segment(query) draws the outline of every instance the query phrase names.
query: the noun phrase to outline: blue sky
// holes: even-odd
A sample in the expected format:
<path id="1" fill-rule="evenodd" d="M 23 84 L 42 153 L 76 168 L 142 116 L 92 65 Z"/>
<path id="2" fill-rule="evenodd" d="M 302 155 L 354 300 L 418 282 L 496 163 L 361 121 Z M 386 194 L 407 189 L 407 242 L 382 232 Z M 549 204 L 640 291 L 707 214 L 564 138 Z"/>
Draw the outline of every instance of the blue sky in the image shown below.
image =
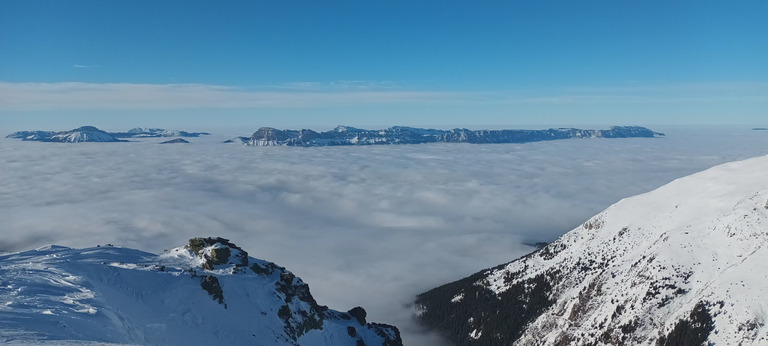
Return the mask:
<path id="1" fill-rule="evenodd" d="M 768 1 L 552 1 L 548 2 L 496 1 L 109 1 L 0 1 L 0 127 L 37 126 L 77 126 L 85 122 L 98 126 L 207 126 L 211 125 L 330 126 L 342 123 L 352 125 L 679 124 L 763 124 L 768 117 Z"/>

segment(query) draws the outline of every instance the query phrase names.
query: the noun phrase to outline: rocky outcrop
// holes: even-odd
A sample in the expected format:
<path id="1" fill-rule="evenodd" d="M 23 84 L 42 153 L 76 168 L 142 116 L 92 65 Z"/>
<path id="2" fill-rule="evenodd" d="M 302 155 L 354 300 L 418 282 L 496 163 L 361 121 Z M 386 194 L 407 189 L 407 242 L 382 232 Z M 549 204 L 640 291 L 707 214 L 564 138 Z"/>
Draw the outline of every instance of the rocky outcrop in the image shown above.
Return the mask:
<path id="1" fill-rule="evenodd" d="M 325 323 L 331 323 L 355 321 L 355 326 L 348 326 L 355 329 L 355 336 L 349 335 L 356 341 L 363 341 L 357 330 L 368 330 L 381 337 L 384 345 L 402 345 L 397 327 L 381 324 L 370 324 L 365 321 L 366 311 L 359 306 L 346 313 L 331 310 L 326 306 L 319 305 L 312 295 L 308 285 L 288 270 L 271 262 L 250 258 L 247 252 L 227 239 L 219 237 L 208 237 L 206 238 L 191 238 L 184 249 L 194 255 L 197 262 L 206 273 L 201 277 L 201 287 L 215 300 L 227 309 L 227 289 L 220 284 L 216 273 L 225 273 L 229 275 L 256 275 L 273 283 L 274 291 L 282 302 L 277 310 L 276 317 L 282 320 L 284 332 L 291 343 L 298 342 L 302 336 L 312 331 L 322 330 Z M 193 276 L 198 277 L 199 272 L 195 271 Z"/>
<path id="2" fill-rule="evenodd" d="M 191 238 L 187 245 L 167 250 L 160 255 L 114 246 L 106 246 L 78 249 L 56 246 L 48 246 L 29 251 L 0 255 L 0 302 L 4 302 L 0 316 L 0 344 L 73 344 L 188 345 L 349 345 L 403 345 L 398 329 L 393 326 L 366 322 L 363 308 L 354 308 L 352 314 L 331 309 L 318 303 L 311 294 L 309 286 L 288 270 L 271 262 L 251 257 L 241 248 L 223 237 Z"/>

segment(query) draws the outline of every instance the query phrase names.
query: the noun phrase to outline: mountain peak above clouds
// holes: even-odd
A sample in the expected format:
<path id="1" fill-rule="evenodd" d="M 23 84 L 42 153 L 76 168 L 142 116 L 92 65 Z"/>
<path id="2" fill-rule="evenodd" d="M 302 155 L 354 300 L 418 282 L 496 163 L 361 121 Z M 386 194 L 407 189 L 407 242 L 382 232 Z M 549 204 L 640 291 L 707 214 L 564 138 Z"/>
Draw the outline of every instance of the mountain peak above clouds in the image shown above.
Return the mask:
<path id="1" fill-rule="evenodd" d="M 705 342 L 721 345 L 765 345 L 768 341 L 768 210 L 768 156 L 726 164 L 674 181 L 651 192 L 622 200 L 542 249 L 509 263 L 479 272 L 469 277 L 434 289 L 420 295 L 417 302 L 419 320 L 440 331 L 460 345 L 512 344 L 521 345 L 700 345 Z"/>
<path id="2" fill-rule="evenodd" d="M 117 142 L 122 141 L 109 133 L 92 126 L 83 126 L 73 130 L 54 133 L 50 138 L 50 141 L 55 142 L 72 142 L 70 143 L 79 142 Z"/>
<path id="3" fill-rule="evenodd" d="M 269 127 L 263 127 L 254 132 L 250 139 L 236 138 L 226 142 L 240 142 L 252 146 L 298 146 L 303 147 L 326 146 L 394 144 L 415 144 L 444 142 L 484 144 L 489 143 L 520 143 L 577 138 L 625 138 L 638 137 L 647 138 L 660 137 L 665 135 L 646 128 L 637 126 L 613 126 L 606 130 L 587 130 L 567 128 L 540 130 L 480 130 L 458 129 L 446 130 L 428 129 L 399 126 L 378 130 L 369 130 L 340 125 L 332 130 L 323 132 L 317 132 L 310 130 L 281 130 Z"/>
<path id="4" fill-rule="evenodd" d="M 117 132 L 112 134 L 119 138 L 145 138 L 168 137 L 197 137 L 209 135 L 211 134 L 207 132 L 191 132 L 176 130 L 168 130 L 160 128 L 143 128 L 138 127 L 130 129 L 126 132 Z"/>
<path id="5" fill-rule="evenodd" d="M 343 312 L 319 305 L 311 295 L 308 285 L 285 268 L 270 262 L 250 257 L 246 251 L 224 238 L 192 238 L 188 244 L 157 255 L 131 249 L 109 246 L 80 249 L 52 246 L 0 256 L 0 343 L 40 344 L 45 342 L 144 344 L 249 344 L 272 345 L 325 345 L 329 344 L 348 345 L 403 345 L 396 327 L 360 320 L 366 314 L 362 307 Z"/>
<path id="6" fill-rule="evenodd" d="M 160 144 L 169 144 L 186 143 L 190 143 L 190 142 L 182 138 L 178 138 L 170 140 L 161 142 Z"/>
<path id="7" fill-rule="evenodd" d="M 93 126 L 83 126 L 81 127 L 67 131 L 20 131 L 9 134 L 6 138 L 13 138 L 20 139 L 24 141 L 61 142 L 67 142 L 71 143 L 80 142 L 120 142 L 122 141 L 110 133 L 101 130 Z"/>
<path id="8" fill-rule="evenodd" d="M 198 137 L 211 134 L 204 132 L 190 132 L 175 130 L 168 130 L 156 128 L 135 128 L 131 129 L 126 132 L 109 132 L 103 131 L 93 126 L 83 126 L 69 131 L 18 131 L 5 136 L 11 138 L 20 139 L 24 141 L 59 142 L 123 142 L 122 138 L 144 138 L 167 137 Z"/>

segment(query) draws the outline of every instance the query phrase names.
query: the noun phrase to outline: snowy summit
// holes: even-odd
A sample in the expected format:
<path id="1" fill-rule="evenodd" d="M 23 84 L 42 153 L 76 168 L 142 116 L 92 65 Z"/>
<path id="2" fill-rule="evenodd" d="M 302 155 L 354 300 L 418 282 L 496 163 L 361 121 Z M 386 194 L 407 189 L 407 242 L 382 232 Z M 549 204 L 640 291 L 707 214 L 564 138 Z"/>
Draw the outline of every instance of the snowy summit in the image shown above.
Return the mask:
<path id="1" fill-rule="evenodd" d="M 34 250 L 0 256 L 0 343 L 27 344 L 93 344 L 97 343 L 175 345 L 402 345 L 398 329 L 392 326 L 367 322 L 365 309 L 357 307 L 344 313 L 319 305 L 311 295 L 307 284 L 284 268 L 273 263 L 251 257 L 242 249 L 223 238 L 192 238 L 188 244 L 157 255 L 136 250 L 111 246 L 77 249 L 58 246 L 47 246 Z"/>

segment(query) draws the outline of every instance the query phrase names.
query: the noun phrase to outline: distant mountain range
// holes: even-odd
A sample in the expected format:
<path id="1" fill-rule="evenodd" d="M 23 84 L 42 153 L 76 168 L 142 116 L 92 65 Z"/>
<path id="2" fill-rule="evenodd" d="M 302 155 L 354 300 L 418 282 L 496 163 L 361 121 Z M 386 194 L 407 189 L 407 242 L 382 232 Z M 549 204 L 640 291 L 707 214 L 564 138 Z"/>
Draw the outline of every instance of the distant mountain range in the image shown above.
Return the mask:
<path id="1" fill-rule="evenodd" d="M 393 144 L 452 143 L 467 143 L 480 144 L 503 143 L 522 143 L 575 138 L 629 138 L 636 137 L 651 138 L 665 135 L 640 126 L 616 126 L 601 130 L 566 128 L 539 130 L 475 130 L 463 129 L 441 130 L 396 126 L 380 130 L 368 130 L 345 126 L 339 126 L 330 131 L 318 132 L 309 129 L 297 130 L 281 130 L 269 127 L 261 127 L 250 137 L 236 137 L 224 142 L 242 144 L 252 146 L 295 146 L 304 147 Z M 59 142 L 120 142 L 127 138 L 184 137 L 198 137 L 210 134 L 205 132 L 172 131 L 155 128 L 136 128 L 123 132 L 106 132 L 92 126 L 84 126 L 70 131 L 21 131 L 10 134 L 6 138 L 17 138 L 26 141 Z"/>
<path id="2" fill-rule="evenodd" d="M 205 135 L 210 135 L 210 133 L 204 132 L 189 132 L 177 130 L 168 130 L 157 128 L 140 128 L 136 127 L 125 132 L 112 133 L 115 137 L 120 138 L 135 138 L 158 137 L 199 137 Z"/>
<path id="3" fill-rule="evenodd" d="M 345 126 L 339 126 L 332 130 L 324 132 L 318 132 L 306 129 L 300 130 L 281 130 L 269 127 L 263 127 L 259 129 L 250 137 L 236 137 L 225 142 L 230 143 L 240 143 L 251 146 L 297 146 L 304 147 L 358 145 L 436 143 L 440 142 L 484 144 L 495 143 L 520 143 L 577 138 L 621 138 L 640 137 L 651 138 L 665 135 L 644 127 L 634 126 L 613 126 L 606 130 L 598 130 L 567 128 L 563 128 L 540 130 L 480 130 L 458 129 L 446 130 L 428 129 L 398 126 L 380 130 L 368 130 Z"/>
<path id="4" fill-rule="evenodd" d="M 416 303 L 419 319 L 426 325 L 440 332 L 458 345 L 631 345 L 677 346 L 682 345 L 768 345 L 768 339 L 768 206 L 768 156 L 726 164 L 674 181 L 652 192 L 622 200 L 541 249 L 516 260 L 439 287 L 419 295 Z"/>
<path id="5" fill-rule="evenodd" d="M 197 137 L 210 134 L 205 132 L 189 132 L 176 130 L 172 131 L 155 128 L 134 128 L 125 132 L 106 132 L 92 126 L 84 126 L 68 131 L 20 131 L 9 134 L 6 138 L 16 138 L 25 141 L 58 142 L 122 142 L 121 138 L 143 138 L 166 137 Z"/>

